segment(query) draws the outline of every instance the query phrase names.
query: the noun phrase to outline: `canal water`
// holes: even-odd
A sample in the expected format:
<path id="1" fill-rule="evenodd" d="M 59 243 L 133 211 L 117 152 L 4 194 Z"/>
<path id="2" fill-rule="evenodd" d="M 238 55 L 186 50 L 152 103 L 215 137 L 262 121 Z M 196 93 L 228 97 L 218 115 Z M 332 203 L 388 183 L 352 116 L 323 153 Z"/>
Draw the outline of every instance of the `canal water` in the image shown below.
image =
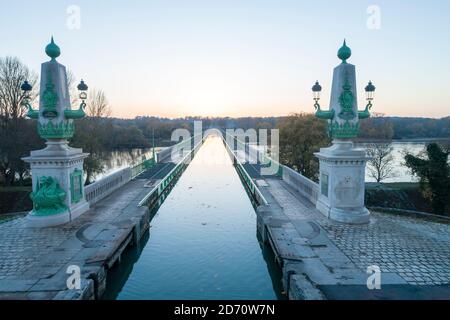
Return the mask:
<path id="1" fill-rule="evenodd" d="M 120 150 L 103 152 L 100 156 L 101 156 L 102 160 L 103 171 L 94 175 L 94 179 L 97 181 L 122 169 L 126 167 L 133 166 L 138 164 L 145 160 L 151 159 L 153 156 L 153 151 L 150 147 L 146 149 L 140 149 Z M 164 148 L 156 147 L 155 150 L 156 153 L 162 150 Z"/>
<path id="2" fill-rule="evenodd" d="M 107 289 L 104 299 L 267 299 L 283 299 L 281 285 L 281 274 L 271 250 L 260 241 L 256 228 L 256 214 L 221 139 L 217 137 L 209 137 L 199 151 L 151 222 L 150 234 L 145 238 L 141 247 L 128 251 L 120 264 L 109 272 Z"/>

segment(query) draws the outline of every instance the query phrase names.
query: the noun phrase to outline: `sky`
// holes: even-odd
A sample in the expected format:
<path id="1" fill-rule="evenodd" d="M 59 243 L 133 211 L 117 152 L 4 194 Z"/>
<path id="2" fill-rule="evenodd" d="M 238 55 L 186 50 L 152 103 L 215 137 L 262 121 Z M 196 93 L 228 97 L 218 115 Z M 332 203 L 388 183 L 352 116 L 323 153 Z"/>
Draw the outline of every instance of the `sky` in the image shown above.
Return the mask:
<path id="1" fill-rule="evenodd" d="M 12 1 L 0 0 L 0 57 L 16 56 L 38 74 L 41 63 L 47 61 L 44 49 L 53 35 L 62 52 L 58 60 L 74 73 L 77 79 L 83 78 L 91 88 L 101 89 L 106 93 L 115 117 L 131 118 L 142 116 L 182 117 L 187 116 L 281 116 L 296 112 L 310 112 L 314 111 L 311 90 L 316 79 L 321 82 L 323 89 L 321 105 L 326 108 L 329 102 L 333 68 L 340 63 L 336 54 L 345 37 L 353 53 L 349 63 L 356 64 L 359 108 L 364 109 L 364 87 L 371 79 L 377 88 L 373 111 L 392 116 L 441 117 L 450 116 L 450 1 L 396 0 L 317 0 L 313 1 L 293 0 L 132 0 Z"/>

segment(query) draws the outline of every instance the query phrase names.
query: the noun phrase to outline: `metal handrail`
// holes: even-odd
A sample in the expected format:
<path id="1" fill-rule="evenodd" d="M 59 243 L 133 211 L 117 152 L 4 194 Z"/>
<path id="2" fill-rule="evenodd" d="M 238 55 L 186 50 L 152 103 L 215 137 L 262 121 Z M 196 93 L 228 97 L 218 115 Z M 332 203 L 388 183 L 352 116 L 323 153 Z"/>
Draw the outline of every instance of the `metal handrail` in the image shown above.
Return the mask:
<path id="1" fill-rule="evenodd" d="M 253 180 L 249 175 L 238 158 L 229 145 L 224 137 L 222 137 L 224 143 L 229 153 L 233 155 L 234 160 L 236 163 L 239 172 L 244 175 L 244 181 L 249 185 L 247 185 L 250 189 L 251 192 L 256 193 L 258 197 L 262 200 L 262 205 L 268 205 L 267 201 L 257 186 L 253 181 Z M 236 137 L 231 137 L 234 138 Z"/>
<path id="2" fill-rule="evenodd" d="M 156 191 L 160 191 L 161 192 L 165 190 L 168 185 L 172 180 L 179 172 L 177 172 L 180 168 L 193 153 L 195 154 L 196 151 L 203 142 L 203 138 L 191 151 L 169 172 L 145 197 L 139 202 L 138 206 L 145 206 L 148 200 Z M 172 175 L 176 172 L 177 173 L 176 175 Z M 189 160 L 192 161 L 192 158 Z M 169 183 L 166 185 L 164 184 Z M 191 140 L 193 139 L 192 137 Z M 159 188 L 162 187 L 161 189 Z"/>
<path id="3" fill-rule="evenodd" d="M 262 163 L 263 165 L 270 164 L 273 162 L 278 165 L 279 170 L 278 171 L 277 176 L 282 176 L 283 165 L 278 161 L 275 160 L 268 156 L 264 153 L 257 149 L 256 148 L 257 155 L 262 155 L 262 156 L 265 161 Z M 242 145 L 244 145 L 244 151 L 247 144 L 247 143 L 240 140 L 235 136 L 229 135 L 231 134 L 226 133 L 227 136 L 229 136 L 235 140 Z M 252 145 L 248 144 L 249 148 L 254 148 Z"/>

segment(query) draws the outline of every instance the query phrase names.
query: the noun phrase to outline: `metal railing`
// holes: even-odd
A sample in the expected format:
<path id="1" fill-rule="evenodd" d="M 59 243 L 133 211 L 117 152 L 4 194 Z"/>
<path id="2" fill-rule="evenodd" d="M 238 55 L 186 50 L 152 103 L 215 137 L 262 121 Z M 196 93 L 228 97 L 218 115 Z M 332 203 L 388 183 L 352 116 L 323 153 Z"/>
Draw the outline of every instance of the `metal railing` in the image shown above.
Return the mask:
<path id="1" fill-rule="evenodd" d="M 189 142 L 189 148 L 193 148 L 193 140 L 194 142 L 197 137 L 199 137 L 203 135 L 199 134 L 195 136 L 190 138 L 191 139 L 184 140 L 176 144 L 166 148 L 161 151 L 157 153 L 157 161 L 158 163 L 164 161 L 170 157 L 172 157 L 172 154 L 174 151 L 181 150 L 186 147 L 186 146 Z"/>
<path id="2" fill-rule="evenodd" d="M 258 205 L 267 205 L 268 203 L 257 186 L 249 175 L 246 171 L 236 155 L 227 142 L 225 138 L 222 138 L 227 151 L 232 159 L 238 173 L 247 189 L 252 196 L 256 201 Z"/>
<path id="3" fill-rule="evenodd" d="M 150 158 L 152 159 L 145 160 L 137 165 L 136 165 L 131 168 L 132 174 L 131 173 L 132 179 L 133 179 L 138 176 L 145 171 L 151 168 L 156 165 L 156 161 L 154 158 Z"/>
<path id="4" fill-rule="evenodd" d="M 186 169 L 194 157 L 204 140 L 203 138 L 188 154 L 184 156 L 180 162 L 166 175 L 164 179 L 159 182 L 144 198 L 140 201 L 139 206 L 153 206 L 169 187 L 172 187 L 181 175 Z"/>
<path id="5" fill-rule="evenodd" d="M 282 165 L 277 161 L 268 156 L 265 152 L 263 152 L 254 146 L 253 146 L 248 143 L 246 143 L 235 136 L 229 135 L 231 134 L 226 133 L 226 137 L 230 137 L 235 140 L 237 144 L 243 146 L 245 152 L 249 154 L 249 158 L 251 154 L 250 149 L 254 150 L 254 153 L 258 154 L 257 155 L 257 159 L 260 163 L 262 167 L 272 167 L 273 163 L 278 168 L 277 173 L 274 175 L 281 177 L 283 174 L 283 165 Z M 246 151 L 247 149 L 248 147 L 248 152 Z"/>
<path id="6" fill-rule="evenodd" d="M 281 177 L 283 181 L 284 181 L 292 187 L 303 196 L 307 199 L 314 204 L 316 204 L 319 196 L 319 185 L 315 182 L 305 177 L 299 173 L 288 167 L 279 163 L 268 156 L 263 152 L 259 150 L 255 147 L 240 140 L 237 137 L 226 134 L 227 137 L 230 137 L 235 140 L 237 144 L 245 147 L 251 148 L 255 151 L 258 156 L 258 159 L 261 161 L 262 165 L 267 165 L 272 166 L 272 164 L 278 166 L 278 170 L 276 176 Z M 246 173 L 244 169 L 241 164 L 242 170 L 238 166 L 238 171 L 242 171 Z M 244 180 L 248 180 L 247 179 L 244 174 Z"/>

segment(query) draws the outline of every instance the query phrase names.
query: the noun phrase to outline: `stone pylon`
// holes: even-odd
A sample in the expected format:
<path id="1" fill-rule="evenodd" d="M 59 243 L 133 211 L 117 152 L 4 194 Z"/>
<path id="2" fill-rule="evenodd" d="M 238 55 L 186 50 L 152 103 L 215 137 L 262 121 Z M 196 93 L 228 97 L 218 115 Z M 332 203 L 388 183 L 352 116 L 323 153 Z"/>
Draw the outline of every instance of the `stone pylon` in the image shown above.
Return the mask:
<path id="1" fill-rule="evenodd" d="M 330 106 L 329 110 L 325 111 L 321 110 L 316 99 L 316 117 L 328 120 L 328 127 L 329 133 L 333 140 L 332 147 L 324 148 L 315 154 L 320 163 L 320 192 L 317 204 L 317 209 L 332 220 L 346 223 L 361 224 L 369 222 L 370 214 L 365 205 L 365 168 L 368 158 L 364 150 L 355 148 L 352 140 L 359 134 L 359 120 L 370 117 L 371 98 L 368 105 L 364 111 L 358 111 L 355 66 L 346 62 L 351 57 L 351 51 L 344 41 L 343 46 L 339 49 L 338 56 L 343 62 L 334 69 Z M 321 91 L 320 86 L 317 82 L 312 91 Z M 371 92 L 375 90 L 374 86 Z"/>
<path id="2" fill-rule="evenodd" d="M 42 64 L 41 72 L 39 110 L 34 110 L 26 99 L 25 103 L 28 108 L 27 117 L 38 120 L 38 133 L 46 142 L 47 147 L 41 150 L 31 151 L 31 156 L 22 159 L 30 164 L 32 175 L 33 191 L 30 196 L 34 207 L 27 217 L 30 227 L 49 227 L 64 224 L 73 220 L 88 210 L 90 205 L 85 201 L 83 170 L 83 161 L 88 155 L 80 149 L 70 147 L 67 140 L 73 136 L 75 130 L 74 125 L 74 119 L 79 119 L 85 116 L 84 109 L 85 105 L 84 100 L 85 96 L 80 96 L 83 102 L 78 110 L 72 110 L 65 66 L 57 62 L 56 58 L 60 55 L 60 49 L 54 42 L 52 37 L 51 43 L 46 47 L 46 54 L 52 59 Z M 30 85 L 26 82 L 21 88 L 26 91 L 32 90 Z M 78 88 L 83 92 L 87 90 L 87 86 L 82 82 Z"/>

